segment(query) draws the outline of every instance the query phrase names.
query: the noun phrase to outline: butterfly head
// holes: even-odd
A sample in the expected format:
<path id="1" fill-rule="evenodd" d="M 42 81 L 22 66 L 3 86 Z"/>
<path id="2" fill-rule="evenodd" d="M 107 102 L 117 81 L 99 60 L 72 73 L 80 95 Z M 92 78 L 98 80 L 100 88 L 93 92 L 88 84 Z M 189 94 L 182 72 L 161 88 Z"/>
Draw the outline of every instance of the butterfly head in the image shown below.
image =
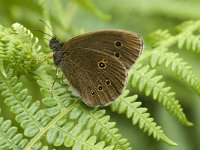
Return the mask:
<path id="1" fill-rule="evenodd" d="M 61 50 L 63 44 L 55 37 L 54 37 L 50 40 L 49 45 L 49 46 L 53 51 L 57 51 Z"/>

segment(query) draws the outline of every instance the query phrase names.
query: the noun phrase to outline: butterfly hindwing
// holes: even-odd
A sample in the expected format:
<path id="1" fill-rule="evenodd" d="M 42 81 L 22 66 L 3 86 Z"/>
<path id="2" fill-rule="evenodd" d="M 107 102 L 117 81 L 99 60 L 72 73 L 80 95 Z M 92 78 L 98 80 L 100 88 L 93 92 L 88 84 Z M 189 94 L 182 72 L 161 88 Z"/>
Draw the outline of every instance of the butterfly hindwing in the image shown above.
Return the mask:
<path id="1" fill-rule="evenodd" d="M 83 99 L 83 102 L 90 106 L 104 106 L 115 100 L 121 93 L 126 83 L 127 74 L 127 70 L 125 66 L 118 60 L 111 56 L 101 51 L 98 51 L 94 49 L 84 48 L 71 48 L 69 53 L 66 52 L 64 55 L 63 60 L 60 65 L 65 75 L 68 79 L 73 87 L 76 89 Z"/>

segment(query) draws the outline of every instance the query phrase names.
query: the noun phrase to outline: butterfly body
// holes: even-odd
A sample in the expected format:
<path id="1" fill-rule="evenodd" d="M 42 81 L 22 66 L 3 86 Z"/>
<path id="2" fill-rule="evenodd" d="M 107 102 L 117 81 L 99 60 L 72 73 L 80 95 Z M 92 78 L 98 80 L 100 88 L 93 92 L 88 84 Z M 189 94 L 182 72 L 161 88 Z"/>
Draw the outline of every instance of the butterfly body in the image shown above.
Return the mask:
<path id="1" fill-rule="evenodd" d="M 71 84 L 78 92 L 82 98 L 83 102 L 89 106 L 95 107 L 96 106 L 104 106 L 115 100 L 122 92 L 126 84 L 127 76 L 128 69 L 132 66 L 140 55 L 143 49 L 143 40 L 138 34 L 129 32 L 122 30 L 102 30 L 104 31 L 99 31 L 85 34 L 74 38 L 64 43 L 60 42 L 56 38 L 52 38 L 50 42 L 50 48 L 54 50 L 54 61 L 56 66 L 60 67 L 67 78 Z"/>

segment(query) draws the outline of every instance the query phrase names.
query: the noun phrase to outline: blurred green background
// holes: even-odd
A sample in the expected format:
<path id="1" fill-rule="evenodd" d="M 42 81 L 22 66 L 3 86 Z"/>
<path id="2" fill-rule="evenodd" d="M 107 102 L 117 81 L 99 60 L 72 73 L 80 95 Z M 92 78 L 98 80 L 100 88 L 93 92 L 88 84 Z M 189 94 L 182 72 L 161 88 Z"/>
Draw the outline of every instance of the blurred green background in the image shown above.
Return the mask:
<path id="1" fill-rule="evenodd" d="M 200 0 L 103 0 L 25 0 L 0 0 L 0 24 L 6 27 L 10 27 L 13 23 L 18 22 L 20 23 L 32 31 L 35 29 L 44 30 L 44 24 L 38 21 L 38 19 L 49 20 L 56 35 L 63 41 L 67 40 L 74 36 L 84 32 L 95 31 L 101 29 L 123 29 L 136 32 L 142 35 L 145 40 L 148 34 L 158 29 L 169 29 L 174 33 L 174 27 L 185 21 L 200 19 Z M 179 145 L 176 147 L 171 147 L 162 142 L 157 142 L 150 137 L 149 137 L 136 126 L 132 126 L 131 121 L 127 120 L 124 116 L 113 113 L 108 109 L 107 111 L 111 116 L 111 120 L 118 122 L 117 126 L 124 137 L 129 139 L 133 149 L 144 150 L 146 149 L 151 150 L 196 150 L 200 149 L 200 104 L 199 97 L 194 94 L 190 89 L 186 88 L 180 83 L 176 84 L 177 80 L 175 82 L 169 78 L 167 83 L 175 89 L 173 89 L 177 94 L 177 99 L 179 99 L 189 120 L 194 123 L 194 127 L 187 127 L 183 126 L 172 117 L 165 110 L 160 104 L 153 102 L 145 97 L 141 100 L 144 106 L 148 108 L 150 113 L 155 119 L 158 124 L 162 126 L 167 136 L 173 140 Z M 185 51 L 185 59 L 192 65 L 193 63 L 193 58 L 197 59 L 200 57 Z M 39 37 L 41 46 L 43 44 L 43 49 L 47 49 L 44 43 L 45 43 L 41 34 L 36 32 L 32 32 L 35 36 Z M 145 42 L 145 50 L 148 50 L 148 43 Z M 196 67 L 195 73 L 199 74 L 198 65 Z"/>

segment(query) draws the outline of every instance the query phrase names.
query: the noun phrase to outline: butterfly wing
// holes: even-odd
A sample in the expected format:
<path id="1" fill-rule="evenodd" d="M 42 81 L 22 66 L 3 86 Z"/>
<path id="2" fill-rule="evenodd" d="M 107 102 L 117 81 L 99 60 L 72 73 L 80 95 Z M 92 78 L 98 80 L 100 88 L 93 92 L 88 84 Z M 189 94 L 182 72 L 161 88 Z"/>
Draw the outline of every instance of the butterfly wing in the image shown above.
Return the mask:
<path id="1" fill-rule="evenodd" d="M 76 47 L 87 48 L 88 48 L 100 51 L 114 57 L 123 63 L 126 67 L 128 69 L 133 65 L 138 58 L 142 52 L 143 48 L 143 40 L 137 33 L 129 32 L 122 30 L 103 30 L 101 31 L 93 32 L 78 36 L 72 39 L 65 43 L 65 46 L 69 49 Z"/>
<path id="2" fill-rule="evenodd" d="M 64 53 L 63 61 L 59 64 L 61 68 L 73 87 L 76 89 L 83 99 L 83 102 L 89 106 L 104 106 L 115 100 L 121 93 L 123 89 L 126 82 L 127 75 L 127 71 L 125 66 L 119 61 L 111 56 L 110 56 L 103 52 L 92 49 L 84 48 L 71 48 L 69 53 Z"/>

